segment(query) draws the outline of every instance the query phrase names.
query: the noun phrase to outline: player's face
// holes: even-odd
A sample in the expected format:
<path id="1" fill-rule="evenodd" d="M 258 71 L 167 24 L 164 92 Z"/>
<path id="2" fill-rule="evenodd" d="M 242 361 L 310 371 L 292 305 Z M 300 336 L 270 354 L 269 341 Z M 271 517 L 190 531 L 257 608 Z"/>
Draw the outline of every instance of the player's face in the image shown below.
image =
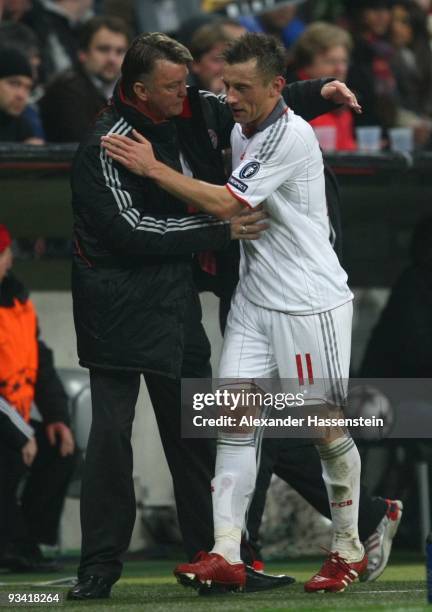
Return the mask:
<path id="1" fill-rule="evenodd" d="M 9 271 L 12 267 L 13 259 L 11 247 L 7 247 L 0 255 L 0 283 L 1 283 Z"/>
<path id="2" fill-rule="evenodd" d="M 106 28 L 100 28 L 94 35 L 87 50 L 80 53 L 80 60 L 89 74 L 97 77 L 105 82 L 110 83 L 118 79 L 120 72 L 122 62 L 127 49 L 127 38 L 122 34 L 117 32 L 113 32 Z"/>
<path id="3" fill-rule="evenodd" d="M 26 76 L 11 76 L 0 79 L 0 109 L 6 113 L 13 116 L 19 116 L 24 110 L 28 102 L 32 86 L 32 79 Z"/>
<path id="4" fill-rule="evenodd" d="M 283 77 L 277 77 L 268 82 L 257 68 L 255 58 L 246 62 L 231 65 L 225 64 L 223 78 L 227 94 L 227 101 L 233 114 L 234 120 L 242 125 L 259 124 L 270 114 L 279 98 L 285 82 Z"/>
<path id="5" fill-rule="evenodd" d="M 160 120 L 168 119 L 171 117 L 177 116 L 182 113 L 184 100 L 187 94 L 186 81 L 188 70 L 186 66 L 182 64 L 178 64 L 165 60 L 157 60 L 152 75 L 144 82 L 138 82 L 134 84 L 134 90 L 136 95 L 146 106 L 152 116 Z"/>

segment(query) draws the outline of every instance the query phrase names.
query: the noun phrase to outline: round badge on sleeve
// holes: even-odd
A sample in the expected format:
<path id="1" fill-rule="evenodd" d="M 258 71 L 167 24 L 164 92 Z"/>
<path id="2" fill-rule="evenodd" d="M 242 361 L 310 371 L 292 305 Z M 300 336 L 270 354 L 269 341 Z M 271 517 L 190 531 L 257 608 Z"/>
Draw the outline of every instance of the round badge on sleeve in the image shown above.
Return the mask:
<path id="1" fill-rule="evenodd" d="M 239 177 L 243 179 L 249 179 L 256 175 L 258 172 L 260 168 L 260 164 L 257 162 L 249 162 L 242 168 L 239 174 Z"/>

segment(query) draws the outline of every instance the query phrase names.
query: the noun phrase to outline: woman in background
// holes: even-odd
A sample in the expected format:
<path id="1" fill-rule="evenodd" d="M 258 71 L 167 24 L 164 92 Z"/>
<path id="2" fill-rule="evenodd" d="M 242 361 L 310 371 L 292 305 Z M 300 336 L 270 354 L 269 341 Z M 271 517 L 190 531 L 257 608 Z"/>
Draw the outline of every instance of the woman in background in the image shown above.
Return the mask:
<path id="1" fill-rule="evenodd" d="M 291 80 L 301 80 L 318 78 L 333 77 L 341 81 L 346 81 L 352 46 L 351 34 L 341 28 L 324 22 L 316 22 L 308 27 L 298 40 L 293 49 L 293 58 L 295 74 Z M 353 115 L 350 109 L 346 107 L 341 107 L 314 119 L 309 123 L 314 127 L 320 127 L 333 126 L 336 131 L 336 150 L 343 150 L 348 151 L 356 149 L 353 128 L 354 124 Z"/>

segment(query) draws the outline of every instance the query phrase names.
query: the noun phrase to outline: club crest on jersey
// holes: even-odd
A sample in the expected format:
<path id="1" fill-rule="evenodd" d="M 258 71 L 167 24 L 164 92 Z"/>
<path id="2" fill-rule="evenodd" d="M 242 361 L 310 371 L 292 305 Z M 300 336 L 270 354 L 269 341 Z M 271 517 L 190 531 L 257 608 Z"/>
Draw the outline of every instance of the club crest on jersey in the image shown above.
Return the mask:
<path id="1" fill-rule="evenodd" d="M 246 184 L 239 180 L 235 177 L 231 176 L 228 181 L 228 183 L 235 187 L 235 188 L 243 193 L 247 192 L 248 187 Z"/>
<path id="2" fill-rule="evenodd" d="M 260 168 L 260 164 L 257 162 L 249 162 L 242 168 L 239 174 L 240 178 L 245 179 L 249 179 L 258 173 L 258 172 Z"/>

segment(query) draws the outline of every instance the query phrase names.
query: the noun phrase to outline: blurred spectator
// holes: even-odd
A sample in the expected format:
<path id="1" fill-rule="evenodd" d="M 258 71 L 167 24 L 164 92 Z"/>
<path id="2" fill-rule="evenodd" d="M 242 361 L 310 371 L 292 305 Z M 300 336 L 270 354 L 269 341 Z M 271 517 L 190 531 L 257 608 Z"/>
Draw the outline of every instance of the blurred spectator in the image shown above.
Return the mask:
<path id="1" fill-rule="evenodd" d="M 190 74 L 187 82 L 202 89 L 210 91 L 216 94 L 222 93 L 224 89 L 221 76 L 223 61 L 221 55 L 227 44 L 232 40 L 239 37 L 248 30 L 235 19 L 225 18 L 212 14 L 204 13 L 193 17 L 183 22 L 175 37 L 190 50 L 194 60 L 190 67 Z"/>
<path id="2" fill-rule="evenodd" d="M 395 125 L 397 114 L 397 93 L 396 80 L 391 67 L 394 51 L 387 38 L 391 21 L 390 0 L 356 0 L 348 5 L 351 15 L 354 40 L 354 46 L 348 80 L 349 87 L 354 90 L 363 108 L 363 114 L 356 117 L 356 122 L 361 125 L 378 125 L 387 128 Z"/>
<path id="3" fill-rule="evenodd" d="M 126 23 L 133 36 L 137 35 L 139 32 L 136 13 L 136 0 L 100 0 L 95 2 L 95 13 L 105 16 L 112 16 L 120 18 Z"/>
<path id="4" fill-rule="evenodd" d="M 25 14 L 31 10 L 33 5 L 32 0 L 4 0 L 3 9 L 3 19 L 12 21 L 17 22 L 21 20 L 25 15 Z"/>
<path id="5" fill-rule="evenodd" d="M 134 20 L 135 32 L 138 34 L 144 32 L 164 32 L 173 35 L 176 33 L 184 22 L 193 16 L 202 14 L 201 7 L 201 0 L 183 0 L 179 1 L 173 0 L 111 0 L 108 5 L 122 4 L 129 4 L 131 1 L 134 14 Z"/>
<path id="6" fill-rule="evenodd" d="M 431 12 L 432 8 L 431 4 L 431 0 L 415 0 L 416 4 L 426 13 L 424 14 L 428 14 Z"/>
<path id="7" fill-rule="evenodd" d="M 346 4 L 351 0 L 308 0 L 301 8 L 301 16 L 306 23 L 311 23 L 315 21 L 324 21 L 336 24 L 341 26 L 345 25 L 346 15 Z"/>
<path id="8" fill-rule="evenodd" d="M 120 69 L 129 41 L 129 33 L 125 23 L 121 19 L 114 17 L 94 17 L 82 27 L 80 40 L 79 63 L 76 68 L 70 69 L 59 75 L 47 86 L 46 92 L 40 103 L 41 115 L 48 142 L 79 142 L 85 135 L 100 110 L 104 107 L 111 96 L 116 82 L 120 74 Z"/>
<path id="9" fill-rule="evenodd" d="M 46 81 L 54 75 L 76 64 L 79 44 L 79 27 L 92 16 L 93 0 L 33 0 L 33 9 L 25 14 L 23 21 L 32 28 L 38 37 L 42 54 L 42 81 Z"/>
<path id="10" fill-rule="evenodd" d="M 220 21 L 220 18 L 212 14 L 208 14 L 204 13 L 204 14 L 195 15 L 184 21 L 181 25 L 176 35 L 176 39 L 184 45 L 189 48 L 192 39 L 194 35 L 202 26 L 216 23 Z"/>
<path id="11" fill-rule="evenodd" d="M 273 35 L 280 39 L 286 48 L 289 48 L 297 39 L 303 31 L 305 27 L 304 23 L 296 14 L 298 5 L 304 2 L 304 0 L 275 0 L 274 7 L 270 10 L 266 10 L 255 16 L 239 16 L 237 20 L 251 32 L 259 32 Z"/>
<path id="12" fill-rule="evenodd" d="M 231 40 L 235 39 L 247 32 L 247 29 L 236 20 L 229 18 L 207 13 L 201 13 L 203 14 L 195 15 L 182 23 L 181 26 L 177 32 L 175 38 L 189 49 L 193 38 L 203 26 L 217 25 L 221 27 L 225 35 Z"/>
<path id="13" fill-rule="evenodd" d="M 34 307 L 26 289 L 11 272 L 13 262 L 10 234 L 5 226 L 0 225 L 0 410 L 2 414 L 0 421 L 2 443 L 0 447 L 0 566 L 15 571 L 39 571 L 56 569 L 56 564 L 48 562 L 42 555 L 39 543 L 53 545 L 57 543 L 59 522 L 67 487 L 75 467 L 76 457 L 73 437 L 69 427 L 67 396 L 54 368 L 52 352 L 38 337 L 37 319 Z M 42 414 L 43 422 L 29 421 L 33 400 Z M 27 479 L 21 494 L 19 490 L 20 481 L 27 475 Z"/>
<path id="14" fill-rule="evenodd" d="M 432 37 L 432 0 L 416 0 L 417 4 L 423 9 L 426 15 L 427 24 L 427 28 L 430 36 Z"/>
<path id="15" fill-rule="evenodd" d="M 39 113 L 39 110 L 36 103 L 42 95 L 43 89 L 39 81 L 39 71 L 41 63 L 41 54 L 37 37 L 33 31 L 23 23 L 10 21 L 0 23 L 0 47 L 7 47 L 16 49 L 26 56 L 32 68 L 33 85 L 28 104 L 23 112 L 23 116 L 30 122 L 35 136 L 44 140 L 45 135 Z"/>
<path id="16" fill-rule="evenodd" d="M 293 80 L 301 80 L 318 78 L 333 77 L 341 81 L 346 81 L 352 44 L 351 38 L 348 32 L 336 26 L 321 22 L 316 22 L 308 27 L 297 41 L 293 49 L 293 59 L 296 70 Z M 356 150 L 356 145 L 353 134 L 354 121 L 352 111 L 344 106 L 314 119 L 310 122 L 313 127 L 332 126 L 336 129 L 336 150 Z"/>
<path id="17" fill-rule="evenodd" d="M 432 37 L 432 0 L 416 0 L 417 4 L 422 8 L 426 15 L 427 24 L 427 28 L 430 36 Z"/>
<path id="18" fill-rule="evenodd" d="M 247 32 L 245 26 L 235 19 L 226 18 L 221 20 L 220 23 L 225 33 L 229 36 L 231 40 L 238 38 Z"/>
<path id="19" fill-rule="evenodd" d="M 38 145 L 43 144 L 43 140 L 37 137 L 34 129 L 28 119 L 22 115 L 28 103 L 32 87 L 32 69 L 27 59 L 18 50 L 6 48 L 0 48 L 0 142 L 19 142 Z"/>
<path id="20" fill-rule="evenodd" d="M 202 0 L 202 10 L 237 21 L 249 31 L 270 34 L 280 39 L 287 49 L 292 45 L 305 28 L 304 22 L 297 14 L 298 5 L 303 4 L 307 0 L 272 0 L 272 2 L 256 2 L 252 0 Z"/>
<path id="21" fill-rule="evenodd" d="M 432 111 L 432 54 L 427 24 L 427 18 L 425 13 L 414 0 L 396 0 L 392 9 L 391 38 L 392 43 L 396 50 L 392 64 L 397 82 L 400 106 L 396 123 L 401 126 L 414 127 L 417 145 L 426 145 L 430 139 Z"/>
<path id="22" fill-rule="evenodd" d="M 217 22 L 204 25 L 199 28 L 192 37 L 189 48 L 194 59 L 190 67 L 189 84 L 197 86 L 201 89 L 210 91 L 216 94 L 224 92 L 224 86 L 221 78 L 224 61 L 222 55 L 223 52 L 231 40 L 220 24 Z"/>
<path id="23" fill-rule="evenodd" d="M 0 23 L 0 47 L 6 47 L 16 49 L 26 56 L 31 65 L 33 81 L 37 83 L 38 77 L 38 73 L 41 62 L 41 55 L 38 38 L 34 32 L 27 26 L 22 23 L 10 21 L 5 21 Z"/>
<path id="24" fill-rule="evenodd" d="M 414 231 L 410 251 L 410 265 L 400 276 L 393 287 L 388 301 L 377 324 L 373 330 L 367 347 L 359 375 L 366 378 L 432 378 L 432 216 L 420 220 Z"/>

